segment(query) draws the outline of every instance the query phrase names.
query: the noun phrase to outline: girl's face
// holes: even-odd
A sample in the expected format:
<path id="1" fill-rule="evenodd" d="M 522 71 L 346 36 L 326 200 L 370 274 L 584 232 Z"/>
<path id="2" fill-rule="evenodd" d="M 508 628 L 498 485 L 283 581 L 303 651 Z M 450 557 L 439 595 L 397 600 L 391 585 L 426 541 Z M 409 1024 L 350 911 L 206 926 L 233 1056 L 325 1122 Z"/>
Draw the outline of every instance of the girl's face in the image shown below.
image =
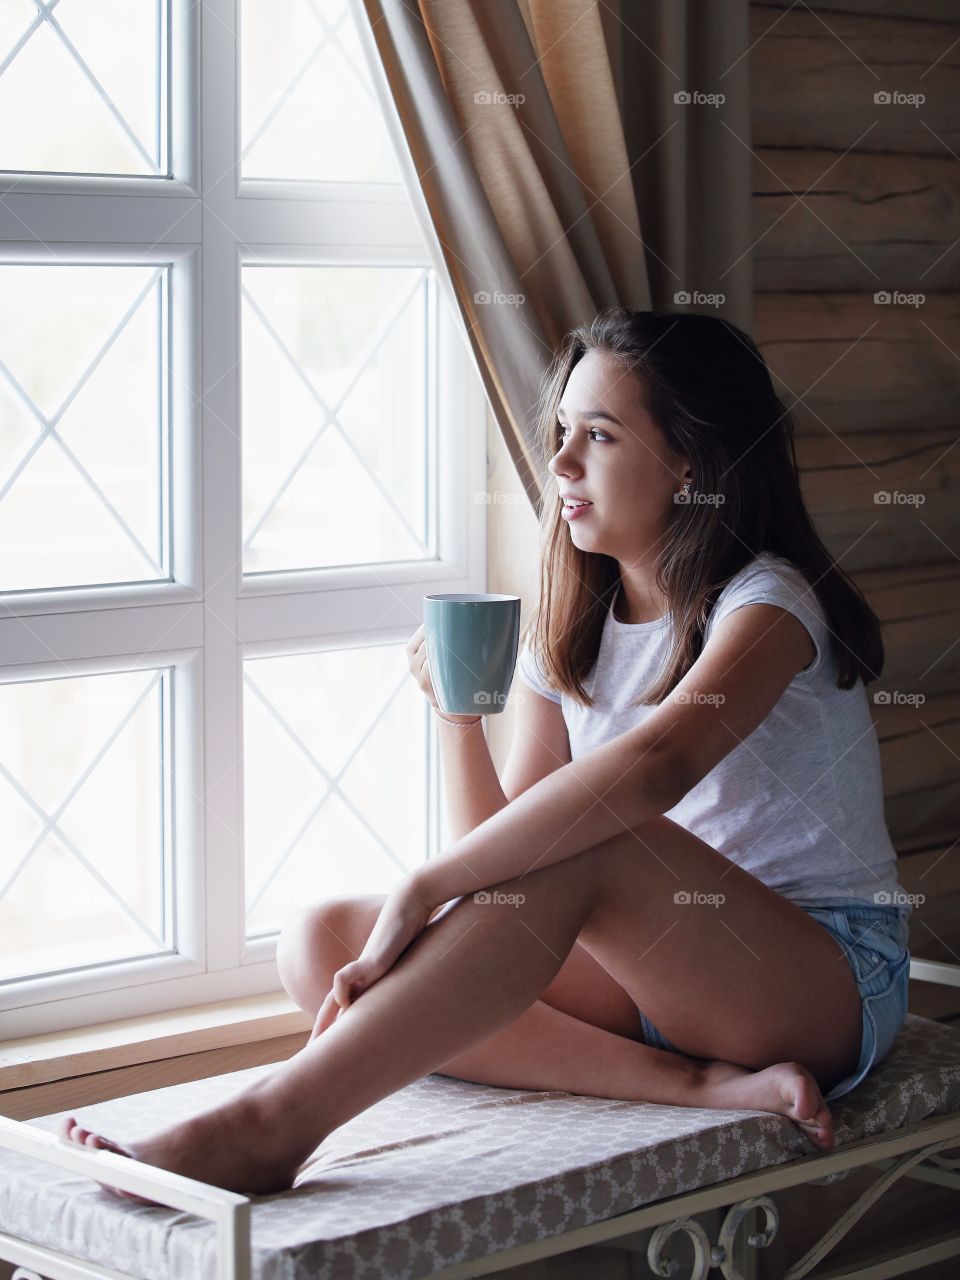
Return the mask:
<path id="1" fill-rule="evenodd" d="M 675 510 L 674 495 L 690 475 L 684 459 L 674 454 L 642 404 L 640 381 L 621 367 L 608 353 L 590 351 L 581 358 L 570 374 L 559 405 L 555 437 L 557 451 L 548 464 L 561 496 L 583 498 L 592 504 L 568 522 L 572 540 L 583 551 L 611 555 L 623 564 L 645 560 L 657 552 Z"/>

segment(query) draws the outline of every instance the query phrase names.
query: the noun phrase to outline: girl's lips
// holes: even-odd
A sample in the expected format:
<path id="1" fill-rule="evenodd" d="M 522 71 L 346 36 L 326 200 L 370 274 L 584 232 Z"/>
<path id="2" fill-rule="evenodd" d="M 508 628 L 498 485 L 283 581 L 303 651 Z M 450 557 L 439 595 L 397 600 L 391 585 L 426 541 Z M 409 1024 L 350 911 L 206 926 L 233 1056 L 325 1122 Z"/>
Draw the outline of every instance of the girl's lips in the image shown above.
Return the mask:
<path id="1" fill-rule="evenodd" d="M 593 503 L 575 507 L 562 506 L 561 513 L 562 518 L 571 521 L 582 517 L 592 509 Z"/>

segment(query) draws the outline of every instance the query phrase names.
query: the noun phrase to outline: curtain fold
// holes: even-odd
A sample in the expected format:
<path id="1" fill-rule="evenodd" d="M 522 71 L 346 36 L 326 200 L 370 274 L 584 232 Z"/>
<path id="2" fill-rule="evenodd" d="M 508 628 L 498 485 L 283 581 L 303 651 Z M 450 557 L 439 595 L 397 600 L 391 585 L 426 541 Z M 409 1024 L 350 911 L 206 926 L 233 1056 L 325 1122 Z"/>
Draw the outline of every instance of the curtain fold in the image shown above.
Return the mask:
<path id="1" fill-rule="evenodd" d="M 722 22 L 693 0 L 655 0 L 639 5 L 593 0 L 363 0 L 373 43 L 396 107 L 435 239 L 491 408 L 534 510 L 548 486 L 534 447 L 535 412 L 542 376 L 564 333 L 611 304 L 642 308 L 672 306 L 677 290 L 717 292 L 708 287 L 749 244 L 750 153 L 733 133 L 703 115 L 717 108 L 674 103 L 678 88 L 713 92 L 722 74 L 744 94 L 733 129 L 747 144 L 746 57 L 728 73 L 728 66 L 747 46 L 748 0 L 728 0 Z M 719 311 L 749 328 L 749 254 L 725 276 L 736 313 Z"/>

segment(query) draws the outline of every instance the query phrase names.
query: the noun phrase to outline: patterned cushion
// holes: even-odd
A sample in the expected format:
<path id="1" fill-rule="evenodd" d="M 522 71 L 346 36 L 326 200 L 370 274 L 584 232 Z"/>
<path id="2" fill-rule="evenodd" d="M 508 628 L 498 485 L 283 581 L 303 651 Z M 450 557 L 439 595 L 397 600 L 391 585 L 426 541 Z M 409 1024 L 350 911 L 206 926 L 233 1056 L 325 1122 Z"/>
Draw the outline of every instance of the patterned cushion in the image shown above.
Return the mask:
<path id="1" fill-rule="evenodd" d="M 254 1277 L 258 1280 L 421 1278 L 445 1266 L 573 1229 L 660 1199 L 810 1154 L 815 1148 L 789 1120 L 768 1112 L 704 1110 L 489 1087 L 433 1074 L 403 1089 L 349 1122 L 324 1142 L 304 1168 L 293 1191 L 255 1200 L 252 1215 Z M 214 1228 L 191 1215 L 124 1202 L 98 1189 L 97 1184 L 0 1150 L 0 1229 L 150 1280 L 203 1280 L 213 1274 Z M 932 1116 L 960 1110 L 960 1031 L 909 1014 L 890 1052 L 860 1086 L 833 1105 L 839 1143 L 908 1126 Z M 135 1138 L 209 1106 L 274 1068 L 259 1067 L 83 1108 L 86 1123 L 122 1140 Z M 55 1129 L 58 1115 L 29 1122 Z"/>

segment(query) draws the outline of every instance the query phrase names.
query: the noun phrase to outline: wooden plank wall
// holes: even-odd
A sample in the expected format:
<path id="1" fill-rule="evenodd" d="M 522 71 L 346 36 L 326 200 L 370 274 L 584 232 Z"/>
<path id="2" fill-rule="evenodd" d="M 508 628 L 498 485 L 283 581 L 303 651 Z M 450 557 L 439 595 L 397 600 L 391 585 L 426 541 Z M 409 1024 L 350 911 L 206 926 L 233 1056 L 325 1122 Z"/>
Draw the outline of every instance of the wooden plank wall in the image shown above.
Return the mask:
<path id="1" fill-rule="evenodd" d="M 861 588 L 883 622 L 887 659 L 882 679 L 868 688 L 880 740 L 888 825 L 900 857 L 899 874 L 906 891 L 926 896 L 912 916 L 911 950 L 918 958 L 960 960 L 960 353 L 960 0 L 813 0 L 801 6 L 770 0 L 752 5 L 751 57 L 755 311 L 755 335 L 786 404 L 793 407 L 803 491 L 825 543 Z M 960 989 L 913 982 L 911 1010 L 960 1025 Z M 876 103 L 876 92 L 925 97 Z M 895 296 L 889 304 L 875 301 L 878 292 Z"/>
<path id="2" fill-rule="evenodd" d="M 911 918 L 911 948 L 915 957 L 960 962 L 960 316 L 960 0 L 770 0 L 752 5 L 751 53 L 755 336 L 786 404 L 794 407 L 803 492 L 825 543 L 862 590 L 882 621 L 887 659 L 882 679 L 868 688 L 880 741 L 888 826 L 899 854 L 899 877 L 908 892 L 926 896 Z M 881 1242 L 898 1246 L 914 1234 L 942 1232 L 956 1214 L 956 1193 L 922 1184 L 899 1183 L 823 1263 L 836 1268 Z M 786 1271 L 873 1181 L 876 1173 L 773 1197 L 781 1210 L 781 1232 L 758 1259 L 759 1275 L 772 1280 Z M 910 1011 L 960 1025 L 960 988 L 912 982 Z M 923 105 L 874 103 L 875 92 L 923 93 Z M 959 1273 L 955 1260 L 920 1271 L 925 1280 L 953 1280 Z M 925 295 L 921 305 L 874 303 L 875 292 Z M 923 495 L 923 504 L 874 502 L 878 491 Z M 923 703 L 873 701 L 877 691 L 923 696 Z"/>

